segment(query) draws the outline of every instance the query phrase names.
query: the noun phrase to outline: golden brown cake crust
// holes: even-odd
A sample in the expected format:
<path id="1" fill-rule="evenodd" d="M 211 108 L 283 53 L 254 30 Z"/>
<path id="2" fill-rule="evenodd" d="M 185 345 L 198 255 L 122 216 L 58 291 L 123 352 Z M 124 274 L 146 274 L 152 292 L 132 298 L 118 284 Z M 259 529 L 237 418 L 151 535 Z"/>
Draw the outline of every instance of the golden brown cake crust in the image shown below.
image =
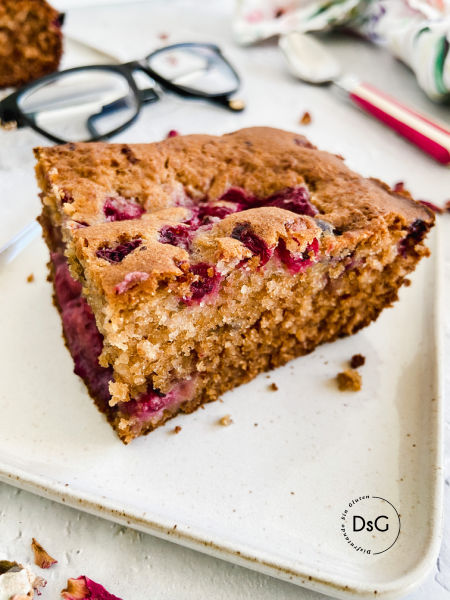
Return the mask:
<path id="1" fill-rule="evenodd" d="M 44 0 L 0 0 L 0 87 L 19 86 L 34 80 L 57 70 L 62 52 L 62 36 L 61 31 L 62 15 Z"/>
<path id="2" fill-rule="evenodd" d="M 258 127 L 246 129 L 222 136 L 193 135 L 171 138 L 159 143 L 130 145 L 101 143 L 73 144 L 35 149 L 41 186 L 51 192 L 59 202 L 54 208 L 60 213 L 68 244 L 75 244 L 74 253 L 92 266 L 91 275 L 96 278 L 105 293 L 112 294 L 115 287 L 129 271 L 144 272 L 150 275 L 180 275 L 180 263 L 189 259 L 182 249 L 158 242 L 158 232 L 165 220 L 172 225 L 189 218 L 189 204 L 218 201 L 231 187 L 241 189 L 258 198 L 266 198 L 282 189 L 304 185 L 309 191 L 311 202 L 319 211 L 319 216 L 345 237 L 339 242 L 345 245 L 347 236 L 363 237 L 397 220 L 400 228 L 405 228 L 418 219 L 431 226 L 435 218 L 431 210 L 411 199 L 393 192 L 382 182 L 363 178 L 347 168 L 342 159 L 314 148 L 303 136 L 271 128 Z M 229 216 L 214 228 L 216 241 L 228 237 L 228 251 L 234 242 L 230 237 L 231 222 L 245 219 L 264 241 L 272 245 L 285 224 L 291 222 L 293 215 L 279 208 L 263 207 Z M 145 238 L 146 244 L 119 264 L 110 265 L 96 259 L 92 246 L 116 242 L 120 237 L 130 239 L 140 235 Z M 147 213 L 140 219 L 109 223 L 104 213 L 105 199 L 128 198 Z M 152 283 L 149 278 L 133 287 L 147 287 Z M 295 219 L 308 222 L 308 216 Z M 221 235 L 223 226 L 229 229 Z"/>
<path id="3" fill-rule="evenodd" d="M 418 218 L 430 224 L 434 218 L 432 211 L 409 198 L 393 192 L 383 183 L 373 179 L 366 179 L 348 169 L 341 158 L 315 148 L 301 135 L 267 127 L 252 127 L 222 136 L 196 135 L 179 136 L 151 144 L 133 144 L 82 143 L 35 149 L 36 156 L 48 178 L 47 184 L 56 186 L 61 194 L 69 194 L 72 202 L 64 208 L 68 217 L 91 224 L 105 221 L 102 208 L 105 197 L 116 195 L 137 199 L 147 212 L 181 203 L 186 192 L 194 199 L 218 199 L 231 187 L 238 187 L 261 198 L 267 197 L 281 189 L 306 183 L 311 192 L 312 200 L 326 220 L 345 231 L 377 226 L 376 219 L 397 212 L 401 219 L 409 222 Z"/>

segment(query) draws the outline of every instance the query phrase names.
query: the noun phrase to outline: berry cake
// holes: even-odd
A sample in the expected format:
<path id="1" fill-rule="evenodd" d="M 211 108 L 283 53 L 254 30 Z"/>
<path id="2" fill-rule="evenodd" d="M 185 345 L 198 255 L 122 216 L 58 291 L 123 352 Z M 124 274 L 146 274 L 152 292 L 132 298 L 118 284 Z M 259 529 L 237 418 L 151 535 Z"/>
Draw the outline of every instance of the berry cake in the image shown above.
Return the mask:
<path id="1" fill-rule="evenodd" d="M 44 0 L 0 0 L 0 87 L 19 86 L 57 70 L 62 52 L 62 35 L 61 31 L 62 15 Z"/>
<path id="2" fill-rule="evenodd" d="M 378 180 L 364 179 L 347 168 L 340 157 L 315 149 L 303 136 L 269 128 L 249 128 L 219 137 L 204 135 L 176 136 L 159 143 L 136 145 L 96 143 L 67 145 L 35 149 L 43 209 L 40 219 L 51 256 L 50 264 L 56 304 L 62 316 L 64 336 L 75 363 L 75 372 L 83 378 L 93 398 L 124 443 L 151 431 L 181 411 L 188 413 L 263 372 L 313 350 L 317 345 L 354 333 L 375 319 L 383 308 L 391 305 L 407 275 L 428 251 L 422 241 L 435 220 L 432 211 L 408 197 L 394 192 Z"/>

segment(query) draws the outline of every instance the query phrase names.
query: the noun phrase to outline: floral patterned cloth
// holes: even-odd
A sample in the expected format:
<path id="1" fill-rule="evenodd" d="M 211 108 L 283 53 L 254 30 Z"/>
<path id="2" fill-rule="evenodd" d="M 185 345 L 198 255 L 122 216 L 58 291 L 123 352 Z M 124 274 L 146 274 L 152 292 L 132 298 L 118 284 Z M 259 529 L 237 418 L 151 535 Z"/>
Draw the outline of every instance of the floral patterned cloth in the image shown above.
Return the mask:
<path id="1" fill-rule="evenodd" d="M 385 45 L 394 55 L 410 67 L 416 75 L 419 84 L 432 100 L 442 101 L 450 99 L 450 0 L 283 0 L 237 0 L 236 16 L 233 26 L 234 36 L 238 43 L 246 45 L 294 30 L 305 32 L 310 31 L 320 31 L 343 26 L 351 28 L 377 43 Z"/>

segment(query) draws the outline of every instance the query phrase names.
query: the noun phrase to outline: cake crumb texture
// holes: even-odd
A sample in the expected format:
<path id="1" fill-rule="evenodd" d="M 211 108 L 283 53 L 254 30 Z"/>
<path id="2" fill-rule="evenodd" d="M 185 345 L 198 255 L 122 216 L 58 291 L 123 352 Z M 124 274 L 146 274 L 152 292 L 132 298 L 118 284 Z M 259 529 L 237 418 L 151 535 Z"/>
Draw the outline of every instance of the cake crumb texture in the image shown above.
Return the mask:
<path id="1" fill-rule="evenodd" d="M 356 370 L 352 369 L 346 369 L 345 371 L 338 373 L 336 378 L 338 387 L 340 391 L 360 391 L 362 387 L 362 379 L 360 374 Z"/>
<path id="2" fill-rule="evenodd" d="M 305 111 L 302 116 L 300 120 L 300 124 L 304 125 L 308 125 L 311 123 L 312 119 L 311 114 L 307 111 Z"/>
<path id="3" fill-rule="evenodd" d="M 350 364 L 351 369 L 355 369 L 365 364 L 366 358 L 361 354 L 356 354 L 351 357 Z"/>

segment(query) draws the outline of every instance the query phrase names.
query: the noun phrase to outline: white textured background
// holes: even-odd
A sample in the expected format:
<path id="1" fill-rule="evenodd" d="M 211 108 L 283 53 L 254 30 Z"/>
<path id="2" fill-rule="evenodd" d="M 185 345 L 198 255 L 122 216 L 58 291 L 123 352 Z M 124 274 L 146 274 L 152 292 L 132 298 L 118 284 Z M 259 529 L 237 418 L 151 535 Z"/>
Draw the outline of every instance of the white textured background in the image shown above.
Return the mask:
<path id="1" fill-rule="evenodd" d="M 30 542 L 33 535 L 59 560 L 59 565 L 45 573 L 49 582 L 42 599 L 56 599 L 67 578 L 86 573 L 126 600 L 145 599 L 195 599 L 202 598 L 238 600 L 263 599 L 317 599 L 321 596 L 305 590 L 128 529 L 4 485 L 0 483 L 0 551 L 5 551 L 14 559 L 31 562 Z M 227 53 L 239 69 L 240 50 L 234 48 L 227 32 L 232 6 L 231 0 L 168 0 L 160 2 L 129 2 L 125 13 L 119 2 L 60 1 L 53 3 L 61 8 L 78 7 L 69 11 L 66 32 L 124 59 L 145 54 L 157 44 L 157 34 L 163 31 L 171 34 L 170 42 L 184 39 L 225 40 Z M 38 211 L 29 150 L 39 139 L 28 131 L 0 133 L 0 245 L 30 220 Z M 449 123 L 449 107 L 434 106 L 418 89 L 411 74 L 391 57 L 361 41 L 333 37 L 329 42 L 346 67 L 399 98 Z M 367 126 L 371 141 L 376 140 L 380 147 L 354 148 L 351 133 L 340 125 L 321 127 L 321 121 L 331 123 L 333 115 L 321 115 L 310 102 L 303 103 L 301 98 L 308 98 L 308 88 L 299 85 L 299 116 L 304 109 L 312 111 L 314 122 L 306 132 L 319 146 L 345 154 L 351 167 L 358 168 L 360 151 L 369 153 L 373 162 L 372 175 L 384 178 L 385 168 L 381 146 L 394 139 L 393 134 L 368 119 Z M 436 567 L 425 582 L 408 599 L 413 600 L 439 600 L 450 597 L 450 447 L 446 444 L 445 526 L 444 541 Z M 429 176 L 412 191 L 415 195 L 441 204 L 450 197 L 450 171 L 429 161 Z M 155 139 L 173 126 L 184 132 L 190 128 L 183 118 L 183 103 L 171 100 L 164 124 L 146 122 L 148 139 Z M 66 65 L 88 61 L 93 56 L 81 47 L 69 41 L 65 61 Z M 275 47 L 265 47 L 264 62 L 258 57 L 258 51 L 250 50 L 256 59 L 256 68 L 265 68 L 267 58 L 271 65 L 282 64 Z M 436 196 L 432 186 L 436 178 L 444 178 L 448 183 L 448 197 Z M 450 275 L 450 247 L 445 243 L 445 292 L 448 299 Z M 449 311 L 447 310 L 445 328 L 446 352 L 442 360 L 448 365 L 450 337 Z M 439 218 L 444 241 L 450 236 L 450 214 Z M 244 80 L 243 94 L 249 102 L 264 102 L 246 89 Z M 396 179 L 408 182 L 408 167 L 406 163 Z M 450 374 L 446 374 L 445 393 L 450 393 Z M 447 412 L 445 431 L 448 441 L 450 420 Z M 222 129 L 227 130 L 227 116 L 224 112 Z M 81 8 L 88 4 L 98 4 L 98 8 Z M 158 7 L 157 19 L 153 18 L 153 7 Z"/>

